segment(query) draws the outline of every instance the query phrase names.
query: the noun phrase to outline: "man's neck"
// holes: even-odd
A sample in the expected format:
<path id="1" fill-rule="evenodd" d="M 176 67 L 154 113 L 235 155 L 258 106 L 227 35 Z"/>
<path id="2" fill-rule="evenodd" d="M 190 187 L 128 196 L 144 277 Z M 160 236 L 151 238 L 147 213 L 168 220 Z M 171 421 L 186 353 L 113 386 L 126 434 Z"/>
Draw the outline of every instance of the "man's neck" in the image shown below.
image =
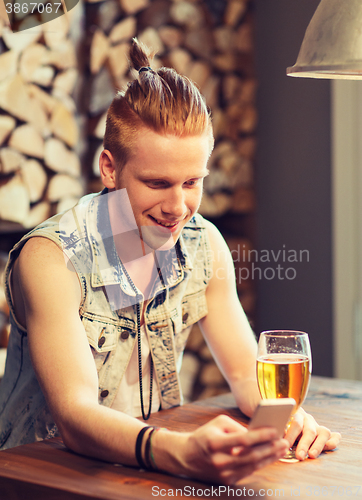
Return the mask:
<path id="1" fill-rule="evenodd" d="M 149 298 L 151 292 L 158 274 L 154 253 L 151 252 L 137 259 L 130 260 L 123 264 L 135 286 L 139 289 L 144 296 L 145 300 Z"/>

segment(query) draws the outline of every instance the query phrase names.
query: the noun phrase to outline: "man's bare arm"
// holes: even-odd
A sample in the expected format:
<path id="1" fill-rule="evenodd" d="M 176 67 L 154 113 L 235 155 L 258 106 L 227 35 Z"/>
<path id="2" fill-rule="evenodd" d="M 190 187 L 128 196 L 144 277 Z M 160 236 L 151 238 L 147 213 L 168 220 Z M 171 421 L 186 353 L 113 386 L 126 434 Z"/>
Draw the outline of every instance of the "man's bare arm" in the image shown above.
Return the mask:
<path id="1" fill-rule="evenodd" d="M 248 415 L 252 414 L 260 397 L 256 381 L 256 362 L 257 346 L 254 336 L 239 302 L 236 291 L 234 269 L 231 255 L 224 240 L 218 231 L 212 224 L 208 223 L 209 235 L 214 257 L 213 275 L 207 290 L 208 315 L 200 321 L 205 337 L 218 363 L 228 382 L 240 409 Z M 330 450 L 336 447 L 341 437 L 338 432 L 333 432 L 317 423 L 313 417 L 300 409 L 295 416 L 286 436 L 292 446 L 297 437 L 302 433 L 297 449 L 297 458 L 303 460 L 309 452 L 310 458 L 315 458 L 324 450 Z"/>
<path id="2" fill-rule="evenodd" d="M 98 379 L 94 361 L 79 314 L 81 291 L 77 273 L 68 270 L 62 251 L 52 242 L 44 238 L 32 238 L 26 243 L 19 256 L 13 279 L 22 291 L 32 364 L 53 416 L 65 442 L 70 448 L 81 453 L 127 464 L 136 465 L 134 454 L 134 444 L 137 434 L 144 424 L 135 419 L 98 404 Z M 127 434 L 119 431 L 123 428 L 127 428 Z"/>
<path id="3" fill-rule="evenodd" d="M 257 345 L 254 334 L 239 301 L 236 290 L 234 266 L 229 249 L 218 230 L 211 224 L 207 222 L 207 226 L 213 255 L 213 268 L 212 277 L 207 288 L 206 295 L 208 307 L 208 314 L 199 323 L 209 346 L 218 365 L 226 379 L 236 399 L 238 405 L 245 414 L 251 416 L 260 398 L 256 380 L 256 367 L 255 363 L 257 350 Z"/>

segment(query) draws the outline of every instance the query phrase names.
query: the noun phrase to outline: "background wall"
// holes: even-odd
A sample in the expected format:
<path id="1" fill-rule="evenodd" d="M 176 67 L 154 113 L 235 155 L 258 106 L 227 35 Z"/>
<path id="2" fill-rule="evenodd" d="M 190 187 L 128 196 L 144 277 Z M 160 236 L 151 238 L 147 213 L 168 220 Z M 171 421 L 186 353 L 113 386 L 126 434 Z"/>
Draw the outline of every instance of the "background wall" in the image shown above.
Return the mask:
<path id="1" fill-rule="evenodd" d="M 262 270 L 262 279 L 257 279 L 257 332 L 267 329 L 293 329 L 306 331 L 310 334 L 313 356 L 313 374 L 329 376 L 333 375 L 332 313 L 331 197 L 330 140 L 330 82 L 286 77 L 286 68 L 295 63 L 306 28 L 318 4 L 319 0 L 258 0 L 255 4 L 257 77 L 259 86 L 258 93 L 258 112 L 259 116 L 256 183 L 257 187 L 257 246 L 259 258 L 269 250 L 270 262 L 257 263 Z M 277 260 L 270 254 L 272 249 Z M 301 250 L 309 251 L 300 255 Z"/>
<path id="2" fill-rule="evenodd" d="M 97 190 L 99 186 L 96 166 L 104 128 L 104 114 L 117 88 L 121 87 L 129 80 L 127 57 L 130 41 L 134 35 L 159 50 L 155 64 L 171 65 L 198 83 L 212 109 L 217 147 L 210 162 L 211 174 L 207 180 L 201 212 L 219 227 L 234 253 L 239 297 L 256 331 L 264 329 L 287 328 L 306 330 L 311 334 L 315 374 L 332 375 L 331 220 L 330 195 L 330 82 L 287 78 L 285 68 L 294 63 L 307 25 L 319 0 L 106 0 L 102 2 L 84 2 L 71 11 L 72 16 L 58 18 L 55 29 L 37 28 L 31 37 L 17 37 L 0 25 L 0 123 L 1 134 L 0 179 L 0 231 L 2 242 L 0 250 L 7 251 L 21 235 L 50 214 L 72 205 L 84 190 Z M 196 346 L 189 345 L 207 367 L 207 376 L 198 368 L 198 379 L 224 389 L 195 330 L 190 339 Z M 242 253 L 254 250 L 254 262 Z M 255 285 L 258 289 L 258 308 L 255 312 Z M 254 279 L 250 279 L 253 264 L 256 269 Z M 255 176 L 255 152 L 257 148 L 257 171 Z M 258 201 L 255 205 L 255 177 Z M 258 86 L 258 101 L 256 106 L 255 91 Z M 255 50 L 257 71 L 255 75 Z"/>

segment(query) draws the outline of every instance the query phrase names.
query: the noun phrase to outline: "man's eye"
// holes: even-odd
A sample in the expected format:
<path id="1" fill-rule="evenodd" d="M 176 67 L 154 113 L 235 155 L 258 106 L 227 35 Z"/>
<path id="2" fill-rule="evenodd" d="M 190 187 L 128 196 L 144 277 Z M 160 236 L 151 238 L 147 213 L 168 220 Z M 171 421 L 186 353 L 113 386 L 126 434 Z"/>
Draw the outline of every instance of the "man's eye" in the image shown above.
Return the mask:
<path id="1" fill-rule="evenodd" d="M 148 181 L 147 184 L 149 187 L 154 188 L 161 188 L 165 186 L 165 183 L 161 181 Z"/>
<path id="2" fill-rule="evenodd" d="M 192 179 L 190 180 L 185 182 L 185 185 L 191 187 L 196 186 L 198 183 L 199 185 L 200 179 Z"/>

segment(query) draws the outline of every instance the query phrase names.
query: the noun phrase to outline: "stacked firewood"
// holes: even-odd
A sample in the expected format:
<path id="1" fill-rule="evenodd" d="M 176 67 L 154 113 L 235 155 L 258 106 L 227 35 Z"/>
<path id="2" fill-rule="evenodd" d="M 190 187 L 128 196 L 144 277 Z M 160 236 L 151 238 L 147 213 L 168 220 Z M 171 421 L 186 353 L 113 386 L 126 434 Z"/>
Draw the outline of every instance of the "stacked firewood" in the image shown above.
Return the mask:
<path id="1" fill-rule="evenodd" d="M 54 213 L 75 204 L 83 192 L 80 160 L 77 151 L 79 140 L 79 130 L 75 103 L 71 96 L 78 77 L 77 61 L 75 47 L 69 35 L 72 11 L 43 25 L 37 25 L 24 31 L 17 33 L 2 25 L 0 29 L 0 220 L 21 224 L 25 228 L 33 227 Z M 30 23 L 32 18 L 26 18 L 25 22 Z"/>

